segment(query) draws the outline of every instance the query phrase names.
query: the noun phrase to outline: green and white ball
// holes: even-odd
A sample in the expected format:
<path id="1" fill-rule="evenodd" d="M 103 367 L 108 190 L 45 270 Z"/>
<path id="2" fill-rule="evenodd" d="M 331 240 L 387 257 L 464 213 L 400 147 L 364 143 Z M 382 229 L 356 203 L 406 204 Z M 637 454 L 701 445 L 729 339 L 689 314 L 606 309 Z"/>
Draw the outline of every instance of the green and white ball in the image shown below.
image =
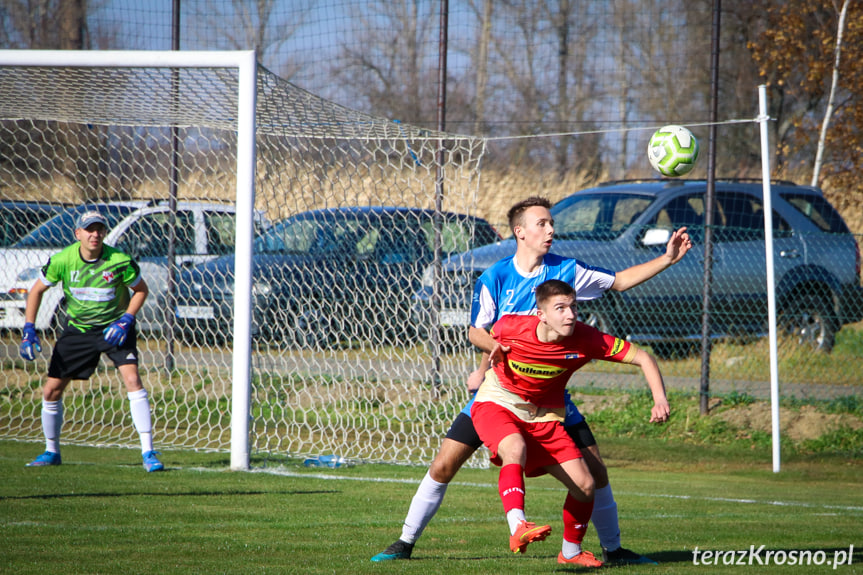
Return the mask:
<path id="1" fill-rule="evenodd" d="M 698 157 L 699 147 L 697 139 L 687 128 L 676 125 L 669 125 L 661 128 L 652 135 L 648 147 L 648 158 L 653 168 L 663 175 L 669 177 L 678 177 L 686 174 L 692 170 Z"/>

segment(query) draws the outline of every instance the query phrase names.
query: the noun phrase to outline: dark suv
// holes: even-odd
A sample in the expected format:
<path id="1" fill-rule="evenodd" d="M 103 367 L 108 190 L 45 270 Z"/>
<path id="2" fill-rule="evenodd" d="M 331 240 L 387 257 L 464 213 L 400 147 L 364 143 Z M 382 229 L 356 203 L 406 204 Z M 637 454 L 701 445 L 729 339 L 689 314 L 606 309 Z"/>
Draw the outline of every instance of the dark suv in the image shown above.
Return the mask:
<path id="1" fill-rule="evenodd" d="M 255 239 L 253 269 L 253 336 L 281 345 L 317 348 L 350 345 L 358 341 L 377 343 L 410 343 L 414 332 L 410 323 L 412 294 L 419 288 L 421 271 L 434 259 L 435 225 L 439 231 L 441 251 L 444 257 L 501 239 L 485 220 L 471 216 L 414 208 L 384 207 L 344 207 L 303 212 L 281 221 Z M 183 337 L 195 341 L 223 341 L 230 338 L 233 319 L 234 257 L 230 254 L 182 273 L 176 311 L 178 328 Z"/>
<path id="2" fill-rule="evenodd" d="M 575 193 L 553 206 L 555 237 L 552 252 L 617 271 L 663 254 L 670 231 L 686 225 L 695 245 L 681 262 L 641 285 L 622 293 L 608 292 L 603 298 L 578 304 L 580 320 L 633 341 L 651 344 L 658 355 L 668 355 L 681 347 L 681 342 L 694 342 L 701 338 L 706 182 L 695 180 L 657 180 L 610 183 Z M 819 189 L 779 181 L 772 186 L 775 283 L 779 318 L 784 331 L 822 351 L 831 350 L 835 333 L 843 325 L 863 318 L 863 299 L 860 286 L 861 255 L 854 237 Z M 752 337 L 767 333 L 767 301 L 762 184 L 742 181 L 716 181 L 715 193 L 712 307 L 713 337 Z M 443 264 L 441 328 L 462 330 L 468 325 L 472 288 L 481 273 L 501 258 L 515 252 L 515 241 L 511 239 L 452 257 Z M 431 273 L 415 298 L 416 323 L 430 322 Z"/>

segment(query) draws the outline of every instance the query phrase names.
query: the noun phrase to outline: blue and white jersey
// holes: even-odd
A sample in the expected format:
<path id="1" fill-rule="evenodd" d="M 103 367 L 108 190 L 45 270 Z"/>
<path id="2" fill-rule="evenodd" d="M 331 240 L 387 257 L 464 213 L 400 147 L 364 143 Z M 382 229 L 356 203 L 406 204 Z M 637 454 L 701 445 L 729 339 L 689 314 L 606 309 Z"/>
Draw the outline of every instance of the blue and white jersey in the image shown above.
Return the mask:
<path id="1" fill-rule="evenodd" d="M 471 310 L 471 326 L 488 330 L 501 316 L 512 314 L 530 315 L 536 313 L 535 288 L 549 279 L 557 279 L 572 285 L 576 291 L 577 300 L 582 301 L 598 298 L 614 284 L 615 273 L 606 269 L 590 266 L 578 260 L 549 253 L 544 256 L 542 265 L 536 271 L 528 273 L 518 268 L 514 255 L 502 259 L 486 270 L 477 281 L 474 291 Z M 573 425 L 581 422 L 584 418 L 566 393 L 566 414 L 564 425 Z M 473 398 L 461 412 L 469 416 Z"/>
<path id="2" fill-rule="evenodd" d="M 535 291 L 536 287 L 547 280 L 556 279 L 569 283 L 576 291 L 577 300 L 582 301 L 598 298 L 611 287 L 615 279 L 615 273 L 605 269 L 589 266 L 578 260 L 548 253 L 543 259 L 543 263 L 537 270 L 529 273 L 519 269 L 513 255 L 499 261 L 482 274 L 475 285 L 471 310 L 471 326 L 488 329 L 502 316 L 512 314 L 531 315 L 536 313 L 536 304 Z"/>

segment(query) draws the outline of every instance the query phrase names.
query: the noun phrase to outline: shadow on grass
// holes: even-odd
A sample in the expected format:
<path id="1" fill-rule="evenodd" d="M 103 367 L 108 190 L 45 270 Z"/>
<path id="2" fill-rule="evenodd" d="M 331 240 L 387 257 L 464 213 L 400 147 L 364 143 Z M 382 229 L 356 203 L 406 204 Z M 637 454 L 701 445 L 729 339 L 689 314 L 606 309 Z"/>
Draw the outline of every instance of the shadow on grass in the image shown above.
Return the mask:
<path id="1" fill-rule="evenodd" d="M 338 494 L 343 492 L 336 490 L 306 490 L 268 491 L 261 490 L 259 491 L 206 491 L 171 493 L 157 492 L 111 493 L 104 492 L 86 493 L 49 494 L 18 496 L 0 496 L 0 501 L 23 500 L 43 500 L 73 498 L 98 498 L 121 497 L 140 497 L 144 496 L 159 497 L 201 497 L 221 496 L 225 497 L 234 496 L 281 495 L 307 495 Z"/>

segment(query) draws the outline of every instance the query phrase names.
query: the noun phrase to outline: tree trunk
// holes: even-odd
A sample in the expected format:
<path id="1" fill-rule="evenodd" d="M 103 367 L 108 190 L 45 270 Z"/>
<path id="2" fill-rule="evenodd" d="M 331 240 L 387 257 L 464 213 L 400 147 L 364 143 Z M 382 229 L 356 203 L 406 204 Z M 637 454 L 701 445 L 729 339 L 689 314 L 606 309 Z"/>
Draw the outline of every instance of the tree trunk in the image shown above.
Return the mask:
<path id="1" fill-rule="evenodd" d="M 817 148 L 816 156 L 811 183 L 811 186 L 817 186 L 819 179 L 821 167 L 823 160 L 823 155 L 827 130 L 833 110 L 835 94 L 837 89 L 839 77 L 839 68 L 841 52 L 843 31 L 845 27 L 845 21 L 849 0 L 844 0 L 839 19 L 837 33 L 836 43 L 834 51 L 835 56 L 833 69 L 831 86 L 829 94 L 827 106 L 821 128 Z"/>
<path id="2" fill-rule="evenodd" d="M 84 11 L 84 0 L 60 0 L 58 8 L 59 30 L 59 48 L 65 50 L 83 50 Z"/>

